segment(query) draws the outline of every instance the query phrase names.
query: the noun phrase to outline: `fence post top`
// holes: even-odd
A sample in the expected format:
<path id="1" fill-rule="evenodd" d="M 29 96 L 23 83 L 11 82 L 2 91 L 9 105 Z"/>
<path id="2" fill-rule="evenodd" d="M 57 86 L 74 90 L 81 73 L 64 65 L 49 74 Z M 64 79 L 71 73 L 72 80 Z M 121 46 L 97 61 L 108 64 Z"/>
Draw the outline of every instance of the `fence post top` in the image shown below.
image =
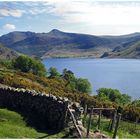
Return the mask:
<path id="1" fill-rule="evenodd" d="M 117 114 L 121 116 L 123 114 L 119 113 Z"/>

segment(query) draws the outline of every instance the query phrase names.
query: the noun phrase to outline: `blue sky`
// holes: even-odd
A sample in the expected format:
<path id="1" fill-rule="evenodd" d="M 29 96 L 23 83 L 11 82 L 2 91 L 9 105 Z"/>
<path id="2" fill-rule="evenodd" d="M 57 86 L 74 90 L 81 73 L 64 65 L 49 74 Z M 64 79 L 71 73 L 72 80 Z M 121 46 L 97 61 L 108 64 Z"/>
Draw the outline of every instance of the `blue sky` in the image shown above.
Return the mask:
<path id="1" fill-rule="evenodd" d="M 13 1 L 0 1 L 0 35 L 6 34 L 6 33 L 14 31 L 23 31 L 44 32 L 48 32 L 53 29 L 57 29 L 68 32 L 73 32 L 90 34 L 99 35 L 114 35 L 127 34 L 135 32 L 140 32 L 140 0 L 131 1 L 123 0 L 65 0 L 55 0 L 35 1 L 29 2 L 31 1 L 21 1 L 19 0 L 15 2 Z"/>

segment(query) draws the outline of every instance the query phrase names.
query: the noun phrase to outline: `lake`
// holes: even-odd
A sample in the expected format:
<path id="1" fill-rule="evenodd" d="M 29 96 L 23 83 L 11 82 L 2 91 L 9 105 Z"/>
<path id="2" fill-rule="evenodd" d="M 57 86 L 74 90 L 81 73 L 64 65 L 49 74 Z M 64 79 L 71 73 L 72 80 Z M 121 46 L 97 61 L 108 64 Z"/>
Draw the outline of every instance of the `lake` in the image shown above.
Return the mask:
<path id="1" fill-rule="evenodd" d="M 48 70 L 51 67 L 55 67 L 60 71 L 58 72 L 62 72 L 64 68 L 66 68 L 74 72 L 74 73 L 77 77 L 86 78 L 89 80 L 92 86 L 93 92 L 93 94 L 96 94 L 96 90 L 103 87 L 108 88 L 112 88 L 120 90 L 120 92 L 128 94 L 132 96 L 134 100 L 140 98 L 140 60 L 134 59 L 94 59 L 74 58 L 67 58 L 61 59 L 53 58 L 51 59 L 44 59 L 43 62 Z"/>

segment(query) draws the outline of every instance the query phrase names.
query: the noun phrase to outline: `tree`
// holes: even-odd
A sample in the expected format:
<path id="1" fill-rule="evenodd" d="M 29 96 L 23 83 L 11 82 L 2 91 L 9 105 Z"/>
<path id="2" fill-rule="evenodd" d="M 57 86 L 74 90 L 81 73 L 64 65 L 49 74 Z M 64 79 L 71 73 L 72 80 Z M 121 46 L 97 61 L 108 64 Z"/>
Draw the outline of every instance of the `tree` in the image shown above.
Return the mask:
<path id="1" fill-rule="evenodd" d="M 76 78 L 73 72 L 69 70 L 65 69 L 63 71 L 62 77 L 67 81 L 67 85 L 66 83 L 67 88 L 71 89 L 73 91 L 77 91 L 83 93 L 90 93 L 91 91 L 91 86 L 90 82 L 86 79 L 78 78 Z"/>
<path id="2" fill-rule="evenodd" d="M 63 78 L 66 80 L 70 82 L 71 81 L 75 81 L 76 79 L 73 72 L 69 70 L 65 69 L 63 71 Z"/>
<path id="3" fill-rule="evenodd" d="M 85 79 L 80 78 L 76 80 L 76 89 L 81 92 L 84 93 L 91 93 L 91 86 L 90 82 L 86 79 Z"/>
<path id="4" fill-rule="evenodd" d="M 138 99 L 139 100 L 134 100 L 130 105 L 137 107 L 140 107 L 140 100 Z"/>
<path id="5" fill-rule="evenodd" d="M 29 72 L 31 68 L 31 59 L 29 57 L 25 56 L 20 56 L 16 58 L 13 62 L 14 68 L 19 69 L 23 72 Z"/>
<path id="6" fill-rule="evenodd" d="M 47 71 L 45 67 L 41 62 L 40 60 L 32 59 L 31 58 L 32 62 L 31 60 L 32 66 L 31 64 L 31 69 L 30 69 L 33 74 L 41 76 L 46 76 L 47 75 Z"/>
<path id="7" fill-rule="evenodd" d="M 30 72 L 36 75 L 42 76 L 46 76 L 47 72 L 44 65 L 38 60 L 31 58 L 27 56 L 22 55 L 18 57 L 14 60 L 13 60 L 12 64 L 13 62 L 13 67 L 16 69 L 18 69 L 23 72 Z"/>
<path id="8" fill-rule="evenodd" d="M 66 67 L 63 71 L 62 78 L 66 80 L 67 83 L 66 84 L 67 89 L 69 90 L 76 91 L 76 77 L 75 77 L 73 72 L 69 70 L 66 69 Z"/>
<path id="9" fill-rule="evenodd" d="M 60 77 L 60 73 L 58 72 L 56 68 L 52 67 L 49 69 L 49 75 L 50 73 L 49 78 L 56 78 Z"/>
<path id="10" fill-rule="evenodd" d="M 124 105 L 130 103 L 131 101 L 131 96 L 130 96 L 126 94 L 121 94 L 119 90 L 115 89 L 107 88 L 101 88 L 96 92 L 98 92 L 97 97 L 99 99 L 105 101 L 103 100 L 108 100 L 116 103 L 120 105 Z"/>

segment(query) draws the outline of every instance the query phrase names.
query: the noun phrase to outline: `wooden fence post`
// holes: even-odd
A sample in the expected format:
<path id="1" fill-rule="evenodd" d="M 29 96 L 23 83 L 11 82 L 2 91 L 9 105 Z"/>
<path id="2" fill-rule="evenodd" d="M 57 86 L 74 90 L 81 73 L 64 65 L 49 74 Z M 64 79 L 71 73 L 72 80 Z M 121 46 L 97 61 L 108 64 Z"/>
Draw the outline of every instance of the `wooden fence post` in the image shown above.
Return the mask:
<path id="1" fill-rule="evenodd" d="M 138 116 L 137 118 L 136 116 L 135 126 L 135 130 L 137 125 L 137 124 L 139 120 Z"/>
<path id="2" fill-rule="evenodd" d="M 111 125 L 109 129 L 110 132 L 113 131 L 116 121 L 117 111 L 116 109 L 114 112 L 114 114 Z"/>
<path id="3" fill-rule="evenodd" d="M 92 106 L 90 112 L 89 117 L 87 129 L 87 134 L 86 136 L 88 139 L 89 135 L 90 128 L 92 113 L 93 115 L 93 108 Z"/>
<path id="4" fill-rule="evenodd" d="M 82 138 L 82 134 L 78 126 L 77 127 L 77 123 L 73 113 L 72 112 L 68 106 L 68 110 L 71 116 L 72 120 L 77 132 L 79 137 Z"/>
<path id="5" fill-rule="evenodd" d="M 87 113 L 87 105 L 85 105 L 84 112 L 83 125 L 84 127 L 85 125 Z"/>
<path id="6" fill-rule="evenodd" d="M 117 120 L 114 132 L 113 137 L 114 138 L 116 138 L 117 133 L 119 125 L 119 123 L 121 119 L 121 114 L 119 113 L 117 117 Z"/>
<path id="7" fill-rule="evenodd" d="M 100 129 L 100 125 L 101 121 L 102 110 L 99 110 L 99 114 L 98 125 L 98 129 Z"/>

